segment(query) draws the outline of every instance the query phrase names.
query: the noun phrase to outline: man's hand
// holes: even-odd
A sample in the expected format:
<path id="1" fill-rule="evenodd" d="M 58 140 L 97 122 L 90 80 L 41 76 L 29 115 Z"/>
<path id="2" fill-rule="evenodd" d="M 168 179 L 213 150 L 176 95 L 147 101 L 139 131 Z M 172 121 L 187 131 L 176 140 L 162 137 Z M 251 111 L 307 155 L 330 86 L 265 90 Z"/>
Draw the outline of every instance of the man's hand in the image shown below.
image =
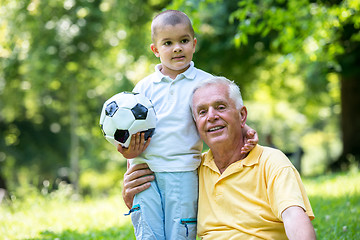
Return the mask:
<path id="1" fill-rule="evenodd" d="M 132 135 L 130 143 L 128 148 L 126 148 L 122 147 L 119 143 L 117 150 L 127 159 L 131 159 L 134 158 L 138 156 L 147 148 L 150 143 L 151 138 L 147 138 L 149 139 L 145 142 L 145 140 L 144 133 L 137 133 Z"/>
<path id="2" fill-rule="evenodd" d="M 246 153 L 250 152 L 257 144 L 259 140 L 257 133 L 254 129 L 251 128 L 247 125 L 245 125 L 245 126 L 243 129 L 244 142 L 244 146 L 241 149 L 241 153 L 245 154 Z"/>
<path id="3" fill-rule="evenodd" d="M 123 199 L 127 207 L 131 210 L 133 202 L 134 197 L 137 193 L 141 192 L 150 187 L 151 183 L 149 183 L 155 179 L 155 178 L 152 171 L 151 171 L 146 163 L 135 165 L 134 165 L 128 168 L 128 169 L 124 175 L 123 184 L 123 189 L 122 193 Z"/>

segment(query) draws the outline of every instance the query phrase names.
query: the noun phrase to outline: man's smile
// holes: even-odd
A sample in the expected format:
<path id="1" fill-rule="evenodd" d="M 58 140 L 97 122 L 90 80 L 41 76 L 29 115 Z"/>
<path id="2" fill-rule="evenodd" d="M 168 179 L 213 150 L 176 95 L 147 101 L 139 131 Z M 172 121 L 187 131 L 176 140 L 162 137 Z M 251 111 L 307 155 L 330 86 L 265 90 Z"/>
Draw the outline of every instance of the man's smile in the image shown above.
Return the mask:
<path id="1" fill-rule="evenodd" d="M 217 127 L 213 127 L 209 129 L 208 128 L 208 132 L 214 132 L 224 128 L 224 126 L 215 126 Z"/>

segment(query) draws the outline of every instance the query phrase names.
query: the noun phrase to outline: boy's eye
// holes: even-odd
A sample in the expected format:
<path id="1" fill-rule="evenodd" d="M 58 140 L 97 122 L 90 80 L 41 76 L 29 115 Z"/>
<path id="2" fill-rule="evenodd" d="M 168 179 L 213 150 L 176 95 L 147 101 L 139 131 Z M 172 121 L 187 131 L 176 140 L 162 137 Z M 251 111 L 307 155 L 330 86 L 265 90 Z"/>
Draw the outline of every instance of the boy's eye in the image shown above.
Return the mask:
<path id="1" fill-rule="evenodd" d="M 181 40 L 181 43 L 188 43 L 189 41 L 189 39 L 185 39 Z"/>
<path id="2" fill-rule="evenodd" d="M 163 45 L 167 46 L 171 45 L 171 42 L 169 41 L 167 41 L 163 43 L 165 44 Z"/>

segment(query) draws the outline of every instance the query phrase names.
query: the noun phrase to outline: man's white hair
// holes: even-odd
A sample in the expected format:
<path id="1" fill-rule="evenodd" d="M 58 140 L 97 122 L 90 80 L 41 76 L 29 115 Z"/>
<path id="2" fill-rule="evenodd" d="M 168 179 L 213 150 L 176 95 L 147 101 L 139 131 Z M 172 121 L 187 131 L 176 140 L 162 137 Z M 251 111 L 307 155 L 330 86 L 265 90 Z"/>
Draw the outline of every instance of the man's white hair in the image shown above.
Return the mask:
<path id="1" fill-rule="evenodd" d="M 191 95 L 190 104 L 191 110 L 193 114 L 193 96 L 196 91 L 201 88 L 207 85 L 216 84 L 223 84 L 227 86 L 228 86 L 228 92 L 229 96 L 234 102 L 237 110 L 240 110 L 243 105 L 243 100 L 242 98 L 240 89 L 235 82 L 221 76 L 215 76 L 201 81 L 195 86 Z"/>

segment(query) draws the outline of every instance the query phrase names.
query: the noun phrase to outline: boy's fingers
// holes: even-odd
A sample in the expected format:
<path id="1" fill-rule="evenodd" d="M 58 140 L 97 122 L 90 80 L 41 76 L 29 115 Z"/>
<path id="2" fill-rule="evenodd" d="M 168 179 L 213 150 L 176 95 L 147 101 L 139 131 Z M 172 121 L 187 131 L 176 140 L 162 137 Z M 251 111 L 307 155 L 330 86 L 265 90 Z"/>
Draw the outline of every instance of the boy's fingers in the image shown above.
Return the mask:
<path id="1" fill-rule="evenodd" d="M 143 151 L 144 149 L 145 151 L 148 146 L 149 146 L 151 138 L 152 137 L 148 138 L 148 139 L 145 144 L 144 147 Z"/>
<path id="2" fill-rule="evenodd" d="M 122 145 L 120 144 L 119 143 L 117 147 L 118 153 L 119 151 L 122 155 L 124 151 Z"/>
<path id="3" fill-rule="evenodd" d="M 145 133 L 141 133 L 140 141 L 140 145 L 143 146 L 145 141 Z"/>
<path id="4" fill-rule="evenodd" d="M 137 146 L 138 144 L 139 146 L 141 139 L 140 133 L 136 133 L 135 137 L 136 141 L 135 140 Z"/>
<path id="5" fill-rule="evenodd" d="M 132 151 L 135 147 L 136 141 L 136 134 L 133 134 L 131 137 L 129 148 L 131 148 Z"/>

